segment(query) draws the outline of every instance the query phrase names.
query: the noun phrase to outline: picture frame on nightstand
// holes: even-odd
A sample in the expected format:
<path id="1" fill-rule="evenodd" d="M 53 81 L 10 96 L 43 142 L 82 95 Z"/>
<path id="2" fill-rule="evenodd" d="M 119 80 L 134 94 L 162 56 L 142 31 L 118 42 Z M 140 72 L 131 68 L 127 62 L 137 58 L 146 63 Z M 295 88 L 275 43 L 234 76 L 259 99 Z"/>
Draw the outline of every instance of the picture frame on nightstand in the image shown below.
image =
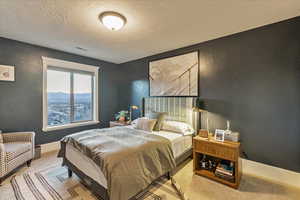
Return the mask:
<path id="1" fill-rule="evenodd" d="M 225 130 L 217 129 L 215 131 L 215 140 L 220 142 L 224 142 L 225 134 Z"/>

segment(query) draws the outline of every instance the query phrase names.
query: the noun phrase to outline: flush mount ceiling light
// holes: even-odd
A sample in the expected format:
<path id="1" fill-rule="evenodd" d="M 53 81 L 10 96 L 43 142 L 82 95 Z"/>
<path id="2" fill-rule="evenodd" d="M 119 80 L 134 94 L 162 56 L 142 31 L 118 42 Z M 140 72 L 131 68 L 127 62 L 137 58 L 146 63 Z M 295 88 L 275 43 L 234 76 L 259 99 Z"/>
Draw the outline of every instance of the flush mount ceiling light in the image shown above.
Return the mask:
<path id="1" fill-rule="evenodd" d="M 114 31 L 117 30 L 121 29 L 126 23 L 126 18 L 122 15 L 116 12 L 110 11 L 106 11 L 108 12 L 104 12 L 99 15 L 99 18 L 103 25 L 107 27 L 109 29 Z"/>

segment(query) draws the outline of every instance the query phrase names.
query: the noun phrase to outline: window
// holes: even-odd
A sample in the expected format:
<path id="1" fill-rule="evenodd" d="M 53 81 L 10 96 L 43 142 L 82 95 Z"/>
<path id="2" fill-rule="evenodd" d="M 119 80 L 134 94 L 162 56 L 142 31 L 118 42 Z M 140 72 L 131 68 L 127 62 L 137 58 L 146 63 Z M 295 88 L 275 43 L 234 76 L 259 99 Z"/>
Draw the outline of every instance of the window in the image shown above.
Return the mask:
<path id="1" fill-rule="evenodd" d="M 65 61 L 43 57 L 43 82 L 44 86 L 43 93 L 43 131 L 48 131 L 74 127 L 77 126 L 87 125 L 99 123 L 98 118 L 98 67 Z"/>

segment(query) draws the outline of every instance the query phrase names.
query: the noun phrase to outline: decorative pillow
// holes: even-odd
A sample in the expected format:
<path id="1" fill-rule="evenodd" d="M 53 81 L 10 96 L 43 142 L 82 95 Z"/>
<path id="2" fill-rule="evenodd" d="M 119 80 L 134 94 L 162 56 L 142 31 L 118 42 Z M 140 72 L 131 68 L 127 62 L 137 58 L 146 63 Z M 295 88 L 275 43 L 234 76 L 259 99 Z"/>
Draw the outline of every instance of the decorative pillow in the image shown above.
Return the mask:
<path id="1" fill-rule="evenodd" d="M 183 134 L 184 135 L 192 135 L 194 132 L 194 130 L 192 126 L 188 124 L 183 122 L 173 121 L 165 121 L 163 124 L 162 129 L 165 130 L 174 132 Z"/>
<path id="2" fill-rule="evenodd" d="M 139 118 L 137 122 L 136 128 L 142 130 L 151 132 L 152 130 L 153 132 L 153 129 L 157 121 L 156 119 L 149 119 L 143 118 Z"/>
<path id="3" fill-rule="evenodd" d="M 168 113 L 158 112 L 151 112 L 147 114 L 146 113 L 146 117 L 150 119 L 156 119 L 157 121 L 155 125 L 153 130 L 156 131 L 160 131 L 162 128 L 164 120 L 165 122 L 165 118 L 167 114 Z"/>

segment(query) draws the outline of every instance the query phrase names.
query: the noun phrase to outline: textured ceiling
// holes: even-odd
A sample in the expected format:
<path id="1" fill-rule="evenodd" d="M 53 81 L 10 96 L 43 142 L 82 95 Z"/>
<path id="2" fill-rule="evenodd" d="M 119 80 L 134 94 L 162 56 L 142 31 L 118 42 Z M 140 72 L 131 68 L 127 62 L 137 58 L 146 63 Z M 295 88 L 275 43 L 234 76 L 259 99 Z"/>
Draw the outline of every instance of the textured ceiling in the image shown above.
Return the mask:
<path id="1" fill-rule="evenodd" d="M 64 51 L 117 63 L 120 63 L 205 41 L 287 19 L 300 15 L 300 0 L 0 0 L 0 37 L 4 37 Z M 111 10 L 119 12 L 127 17 L 127 23 L 124 28 L 116 32 L 109 31 L 99 22 L 98 17 L 100 12 Z M 88 50 L 86 51 L 76 49 L 77 46 Z"/>

